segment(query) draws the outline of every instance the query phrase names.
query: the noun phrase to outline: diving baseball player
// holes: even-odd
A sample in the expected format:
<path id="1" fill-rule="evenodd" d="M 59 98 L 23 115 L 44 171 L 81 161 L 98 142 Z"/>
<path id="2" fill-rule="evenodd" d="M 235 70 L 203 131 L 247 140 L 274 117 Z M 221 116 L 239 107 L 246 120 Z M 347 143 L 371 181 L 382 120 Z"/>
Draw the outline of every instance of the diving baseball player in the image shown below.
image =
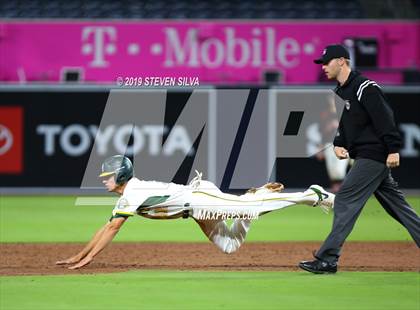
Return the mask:
<path id="1" fill-rule="evenodd" d="M 69 258 L 56 262 L 57 265 L 74 264 L 68 269 L 78 269 L 90 263 L 96 255 L 102 251 L 112 240 L 129 216 L 138 215 L 153 219 L 160 219 L 193 218 L 198 224 L 206 236 L 221 250 L 226 253 L 234 253 L 244 241 L 252 220 L 263 214 L 297 204 L 305 204 L 309 206 L 318 206 L 327 212 L 332 209 L 335 196 L 317 185 L 312 185 L 307 191 L 292 193 L 281 193 L 283 185 L 279 183 L 269 183 L 259 188 L 251 188 L 246 194 L 238 196 L 224 193 L 212 183 L 201 179 L 201 174 L 197 173 L 196 177 L 187 185 L 140 180 L 134 176 L 133 164 L 126 156 L 116 155 L 105 160 L 102 166 L 102 171 L 100 175 L 107 190 L 121 195 L 114 208 L 110 219 L 102 228 L 97 231 L 89 243 L 77 254 Z M 233 224 L 229 227 L 226 223 L 226 219 L 234 219 Z"/>

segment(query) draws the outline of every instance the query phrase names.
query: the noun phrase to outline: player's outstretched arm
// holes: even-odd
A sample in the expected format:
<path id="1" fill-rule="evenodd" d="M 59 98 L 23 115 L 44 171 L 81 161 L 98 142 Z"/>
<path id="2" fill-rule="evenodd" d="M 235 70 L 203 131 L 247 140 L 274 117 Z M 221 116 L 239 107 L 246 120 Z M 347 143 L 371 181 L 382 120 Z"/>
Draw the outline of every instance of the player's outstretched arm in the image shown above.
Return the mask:
<path id="1" fill-rule="evenodd" d="M 68 268 L 70 269 L 78 269 L 90 263 L 96 255 L 100 253 L 113 239 L 118 232 L 121 227 L 125 222 L 126 218 L 114 218 L 110 222 L 106 224 L 102 233 L 99 238 L 99 239 L 87 255 L 82 259 L 75 265 Z"/>
<path id="2" fill-rule="evenodd" d="M 110 223 L 108 222 L 96 232 L 90 241 L 80 252 L 73 256 L 66 259 L 57 261 L 56 264 L 58 265 L 62 265 L 78 263 L 81 260 L 91 251 L 100 239 L 107 226 Z"/>

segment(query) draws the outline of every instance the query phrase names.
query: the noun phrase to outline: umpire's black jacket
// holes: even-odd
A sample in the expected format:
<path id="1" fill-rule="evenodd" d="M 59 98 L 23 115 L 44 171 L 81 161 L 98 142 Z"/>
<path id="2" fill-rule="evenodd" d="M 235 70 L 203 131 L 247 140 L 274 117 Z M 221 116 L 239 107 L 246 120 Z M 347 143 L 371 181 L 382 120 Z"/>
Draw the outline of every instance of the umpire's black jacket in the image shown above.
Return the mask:
<path id="1" fill-rule="evenodd" d="M 345 106 L 341 118 L 338 131 L 334 141 L 334 146 L 340 146 L 347 149 L 351 158 L 367 158 L 386 163 L 387 154 L 399 152 L 401 144 L 401 139 L 395 124 L 393 112 L 388 105 L 380 88 L 375 82 L 364 77 L 355 71 L 352 70 L 347 80 L 342 86 L 338 84 L 335 90 L 336 94 L 345 101 Z"/>

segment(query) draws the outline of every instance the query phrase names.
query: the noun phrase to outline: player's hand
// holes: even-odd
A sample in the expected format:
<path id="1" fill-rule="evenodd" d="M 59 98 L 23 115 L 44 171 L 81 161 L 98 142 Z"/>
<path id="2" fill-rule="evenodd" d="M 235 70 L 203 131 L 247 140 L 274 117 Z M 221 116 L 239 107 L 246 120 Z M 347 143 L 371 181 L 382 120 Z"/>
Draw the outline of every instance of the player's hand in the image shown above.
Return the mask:
<path id="1" fill-rule="evenodd" d="M 386 162 L 387 167 L 392 168 L 398 167 L 400 163 L 400 158 L 399 153 L 392 153 L 388 155 Z"/>
<path id="2" fill-rule="evenodd" d="M 74 256 L 63 260 L 56 261 L 55 265 L 64 265 L 77 263 L 81 260 L 78 257 Z"/>
<path id="3" fill-rule="evenodd" d="M 335 145 L 334 150 L 335 154 L 337 158 L 341 160 L 341 159 L 345 159 L 349 158 L 349 156 L 348 152 L 345 148 L 336 146 Z"/>
<path id="4" fill-rule="evenodd" d="M 89 256 L 85 256 L 87 257 L 83 258 L 80 262 L 73 266 L 69 267 L 68 268 L 68 269 L 73 270 L 81 268 L 87 265 L 92 261 L 93 261 L 93 258 Z"/>

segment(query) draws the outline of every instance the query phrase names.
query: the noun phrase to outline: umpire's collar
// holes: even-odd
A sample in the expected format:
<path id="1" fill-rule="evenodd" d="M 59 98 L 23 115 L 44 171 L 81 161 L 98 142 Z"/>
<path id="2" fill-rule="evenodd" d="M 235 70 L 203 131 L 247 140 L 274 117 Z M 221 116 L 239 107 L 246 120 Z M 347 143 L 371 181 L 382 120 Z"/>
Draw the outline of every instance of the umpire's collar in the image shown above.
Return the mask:
<path id="1" fill-rule="evenodd" d="M 358 71 L 354 70 L 355 71 L 351 70 L 349 75 L 347 79 L 344 83 L 345 84 L 341 85 L 339 84 L 341 83 L 337 82 L 336 90 L 340 89 L 345 87 L 352 82 L 353 79 L 360 75 L 360 73 Z"/>

